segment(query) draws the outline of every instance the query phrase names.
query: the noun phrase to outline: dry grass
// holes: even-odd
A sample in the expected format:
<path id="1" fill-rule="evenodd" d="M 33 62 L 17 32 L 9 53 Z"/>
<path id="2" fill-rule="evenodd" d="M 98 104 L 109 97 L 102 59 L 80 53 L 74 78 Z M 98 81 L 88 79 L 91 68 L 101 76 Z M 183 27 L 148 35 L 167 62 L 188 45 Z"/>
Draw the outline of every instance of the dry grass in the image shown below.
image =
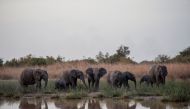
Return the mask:
<path id="1" fill-rule="evenodd" d="M 49 75 L 50 78 L 53 79 L 57 78 L 61 75 L 64 70 L 74 69 L 79 69 L 83 71 L 83 72 L 89 67 L 102 67 L 106 68 L 108 72 L 111 72 L 116 70 L 125 71 L 129 71 L 134 73 L 137 77 L 141 77 L 142 75 L 147 74 L 149 70 L 152 65 L 144 64 L 106 64 L 90 64 L 86 62 L 66 62 L 68 63 L 57 64 L 59 63 L 55 64 L 41 67 L 34 67 L 36 68 L 40 68 L 45 69 L 48 71 Z M 170 64 L 164 64 L 167 66 L 168 70 L 169 73 L 168 78 L 173 80 L 176 79 L 189 79 L 190 77 L 190 64 L 185 64 L 174 63 Z M 18 79 L 23 69 L 28 68 L 26 67 L 3 67 L 1 68 L 0 69 L 0 79 Z"/>

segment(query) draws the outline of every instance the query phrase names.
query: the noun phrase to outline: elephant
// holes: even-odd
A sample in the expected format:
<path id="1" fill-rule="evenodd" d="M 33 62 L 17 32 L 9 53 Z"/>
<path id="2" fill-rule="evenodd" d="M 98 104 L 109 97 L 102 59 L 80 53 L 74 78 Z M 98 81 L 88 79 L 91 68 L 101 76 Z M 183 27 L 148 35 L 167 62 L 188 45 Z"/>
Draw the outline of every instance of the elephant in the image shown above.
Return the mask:
<path id="1" fill-rule="evenodd" d="M 118 71 L 114 71 L 116 72 L 109 73 L 107 77 L 107 81 L 109 85 L 110 84 L 113 88 L 114 87 L 118 88 L 120 83 L 121 83 L 122 77 L 122 72 Z"/>
<path id="2" fill-rule="evenodd" d="M 60 79 L 56 81 L 55 82 L 55 89 L 56 89 L 63 90 L 61 89 L 66 90 L 66 83 L 64 79 Z"/>
<path id="3" fill-rule="evenodd" d="M 21 86 L 26 87 L 29 85 L 33 85 L 36 84 L 36 88 L 42 89 L 41 88 L 41 80 L 43 79 L 45 81 L 45 85 L 44 88 L 46 88 L 48 81 L 48 74 L 46 70 L 38 69 L 34 69 L 28 68 L 24 70 L 23 70 L 20 76 L 20 81 L 19 81 Z"/>
<path id="4" fill-rule="evenodd" d="M 100 89 L 99 88 L 99 82 L 102 77 L 107 73 L 107 70 L 104 68 L 89 68 L 86 70 L 86 74 L 87 74 L 89 89 L 91 87 L 95 89 L 96 90 Z"/>
<path id="5" fill-rule="evenodd" d="M 168 73 L 167 68 L 166 66 L 162 65 L 153 65 L 149 71 L 149 75 L 150 75 L 153 82 L 153 83 L 157 83 L 156 84 L 159 88 L 159 84 L 163 84 L 164 86 L 165 82 L 165 79 Z"/>
<path id="6" fill-rule="evenodd" d="M 141 78 L 140 83 L 141 86 L 141 83 L 145 82 L 149 87 L 149 85 L 150 83 L 152 87 L 153 86 L 153 82 L 150 75 L 145 75 Z"/>
<path id="7" fill-rule="evenodd" d="M 130 80 L 134 82 L 135 87 L 136 89 L 136 79 L 134 75 L 134 74 L 131 73 L 131 72 L 125 71 L 127 72 L 123 72 L 121 77 L 120 80 L 121 80 L 119 84 L 119 88 L 120 87 L 123 85 L 125 87 L 131 88 L 130 87 L 128 83 L 128 80 Z"/>
<path id="8" fill-rule="evenodd" d="M 66 89 L 70 87 L 74 89 L 76 89 L 77 85 L 77 79 L 80 79 L 83 83 L 86 88 L 87 88 L 87 84 L 86 86 L 84 75 L 82 71 L 75 69 L 70 70 L 64 71 L 62 77 L 60 79 L 60 83 L 62 81 L 62 85 L 64 82 L 63 81 L 65 81 L 65 82 Z"/>

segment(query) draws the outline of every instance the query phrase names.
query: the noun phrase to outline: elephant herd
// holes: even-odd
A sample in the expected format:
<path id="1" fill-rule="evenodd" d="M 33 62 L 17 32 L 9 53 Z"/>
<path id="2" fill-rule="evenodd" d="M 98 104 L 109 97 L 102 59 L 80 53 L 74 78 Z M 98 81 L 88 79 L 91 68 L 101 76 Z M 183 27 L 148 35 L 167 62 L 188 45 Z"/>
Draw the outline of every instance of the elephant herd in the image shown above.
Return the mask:
<path id="1" fill-rule="evenodd" d="M 91 88 L 95 90 L 98 90 L 99 88 L 100 79 L 105 75 L 107 74 L 107 71 L 105 68 L 87 68 L 85 72 L 87 77 L 88 83 L 88 87 L 85 81 L 85 77 L 83 72 L 81 70 L 75 69 L 64 71 L 60 77 L 60 78 L 55 81 L 55 89 L 59 89 L 59 90 L 63 89 L 65 90 L 69 88 L 76 89 L 77 85 L 77 79 L 80 79 L 83 83 L 86 88 Z M 45 82 L 45 86 L 43 87 L 46 87 L 48 82 L 48 74 L 46 70 L 38 69 L 32 69 L 28 68 L 23 71 L 20 76 L 20 85 L 24 87 L 27 87 L 28 85 L 32 85 L 36 84 L 36 88 L 41 88 L 41 81 L 44 80 Z M 151 84 L 152 87 L 154 83 L 155 84 L 158 86 L 161 84 L 165 84 L 165 79 L 168 73 L 167 68 L 166 66 L 162 65 L 153 65 L 149 71 L 149 73 L 148 74 L 143 76 L 140 80 L 140 84 L 144 82 L 148 85 Z M 119 88 L 124 87 L 130 88 L 129 83 L 128 85 L 128 80 L 130 80 L 134 82 L 135 87 L 136 89 L 136 81 L 137 81 L 134 74 L 130 72 L 126 71 L 125 72 L 117 71 L 113 71 L 115 72 L 108 73 L 107 77 L 107 81 L 110 86 L 115 88 Z"/>

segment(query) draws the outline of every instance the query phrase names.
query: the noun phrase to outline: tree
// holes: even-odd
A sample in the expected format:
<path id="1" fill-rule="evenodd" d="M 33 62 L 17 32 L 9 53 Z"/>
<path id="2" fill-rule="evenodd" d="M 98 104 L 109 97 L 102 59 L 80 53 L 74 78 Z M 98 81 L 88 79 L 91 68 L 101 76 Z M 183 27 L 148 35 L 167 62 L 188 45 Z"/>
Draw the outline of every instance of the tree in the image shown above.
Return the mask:
<path id="1" fill-rule="evenodd" d="M 6 61 L 5 63 L 5 67 L 6 66 L 16 67 L 19 66 L 19 61 L 15 58 L 11 59 L 10 61 Z"/>
<path id="2" fill-rule="evenodd" d="M 186 63 L 190 63 L 190 47 L 187 47 L 187 48 L 180 52 L 179 51 L 179 55 L 178 55 L 172 59 L 173 62 L 177 62 Z"/>
<path id="3" fill-rule="evenodd" d="M 58 56 L 56 59 L 57 62 L 62 63 L 64 61 L 64 57 Z"/>
<path id="4" fill-rule="evenodd" d="M 100 50 L 98 55 L 96 55 L 96 57 L 97 61 L 101 63 L 104 63 L 105 61 L 105 56 L 104 55 Z"/>
<path id="5" fill-rule="evenodd" d="M 184 50 L 180 52 L 180 56 L 186 57 L 184 56 L 190 56 L 190 47 L 189 47 Z"/>
<path id="6" fill-rule="evenodd" d="M 116 50 L 116 55 L 117 53 L 118 57 L 127 57 L 130 53 L 129 47 L 122 45 L 117 49 L 119 50 Z"/>
<path id="7" fill-rule="evenodd" d="M 56 58 L 55 60 L 53 56 L 46 56 L 46 63 L 48 64 L 52 64 L 56 63 Z"/>
<path id="8" fill-rule="evenodd" d="M 170 57 L 166 55 L 162 54 L 160 55 L 158 55 L 155 59 L 156 62 L 161 63 L 165 63 L 169 61 L 170 59 Z"/>
<path id="9" fill-rule="evenodd" d="M 3 65 L 3 59 L 0 58 L 0 67 L 4 66 Z"/>

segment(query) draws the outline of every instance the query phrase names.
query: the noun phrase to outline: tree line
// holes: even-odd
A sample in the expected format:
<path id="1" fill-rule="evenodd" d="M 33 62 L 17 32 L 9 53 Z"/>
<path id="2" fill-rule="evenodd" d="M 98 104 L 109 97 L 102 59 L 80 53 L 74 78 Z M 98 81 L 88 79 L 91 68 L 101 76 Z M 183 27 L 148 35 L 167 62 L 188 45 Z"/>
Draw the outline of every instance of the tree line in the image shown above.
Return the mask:
<path id="1" fill-rule="evenodd" d="M 75 62 L 84 61 L 93 64 L 102 63 L 115 64 L 119 63 L 128 64 L 137 64 L 130 56 L 129 58 L 130 52 L 129 47 L 127 46 L 121 45 L 114 53 L 110 55 L 108 52 L 104 53 L 100 51 L 96 56 L 96 59 L 91 58 L 87 58 L 80 60 L 65 61 L 65 58 L 60 56 L 59 56 L 55 58 L 52 56 L 40 57 L 36 57 L 30 54 L 28 55 L 17 59 L 15 58 L 12 59 L 4 62 L 3 59 L 0 58 L 0 67 L 5 66 L 17 67 L 20 66 L 35 66 L 48 65 L 58 63 L 71 62 Z M 147 64 L 152 63 L 150 64 L 157 63 L 172 63 L 176 62 L 181 63 L 190 63 L 190 47 L 189 47 L 179 52 L 179 54 L 178 55 L 172 58 L 167 55 L 163 54 L 158 55 L 153 61 L 143 61 L 139 63 L 141 64 Z"/>

